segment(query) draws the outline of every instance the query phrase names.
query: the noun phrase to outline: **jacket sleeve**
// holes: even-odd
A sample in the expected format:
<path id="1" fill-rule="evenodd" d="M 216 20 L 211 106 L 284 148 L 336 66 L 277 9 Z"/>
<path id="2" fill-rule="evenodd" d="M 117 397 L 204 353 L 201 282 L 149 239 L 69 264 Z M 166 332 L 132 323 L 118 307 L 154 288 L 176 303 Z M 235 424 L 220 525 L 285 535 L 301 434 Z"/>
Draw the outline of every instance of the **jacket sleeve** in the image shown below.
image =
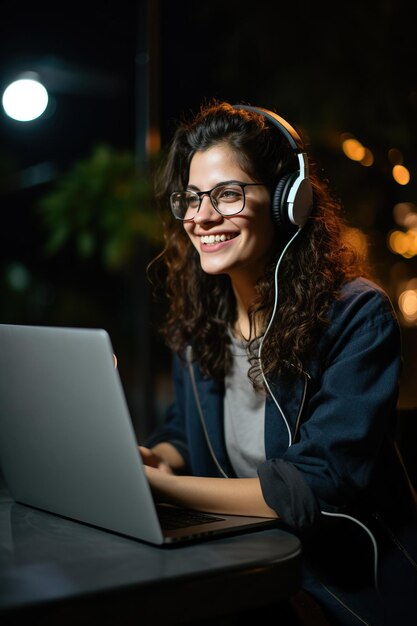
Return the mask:
<path id="1" fill-rule="evenodd" d="M 321 347 L 321 370 L 316 373 L 298 441 L 290 446 L 282 458 L 267 460 L 258 470 L 264 496 L 267 502 L 290 527 L 306 527 L 315 523 L 318 511 L 331 512 L 346 511 L 365 495 L 372 481 L 384 437 L 388 431 L 398 395 L 398 383 L 401 365 L 401 351 L 399 326 L 388 298 L 377 288 L 366 288 L 344 298 L 333 307 L 332 321 Z"/>
<path id="2" fill-rule="evenodd" d="M 164 424 L 158 428 L 145 440 L 144 445 L 150 447 L 162 442 L 166 442 L 172 444 L 183 458 L 187 469 L 190 465 L 190 459 L 185 422 L 185 397 L 184 384 L 183 367 L 178 356 L 174 355 L 173 360 L 172 373 L 174 389 L 174 400 L 168 409 Z"/>

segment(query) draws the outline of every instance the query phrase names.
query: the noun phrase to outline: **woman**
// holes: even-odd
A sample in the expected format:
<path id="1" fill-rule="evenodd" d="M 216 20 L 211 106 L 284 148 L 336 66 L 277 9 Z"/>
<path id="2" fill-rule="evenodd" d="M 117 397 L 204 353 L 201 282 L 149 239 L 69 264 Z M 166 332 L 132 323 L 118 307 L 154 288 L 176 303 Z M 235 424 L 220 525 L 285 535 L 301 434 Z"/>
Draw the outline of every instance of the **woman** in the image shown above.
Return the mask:
<path id="1" fill-rule="evenodd" d="M 369 279 L 365 263 L 347 241 L 338 205 L 314 170 L 294 129 L 278 115 L 263 109 L 214 101 L 204 106 L 194 118 L 180 124 L 173 138 L 162 175 L 158 196 L 174 215 L 166 223 L 166 247 L 158 259 L 164 265 L 169 308 L 163 333 L 174 354 L 175 401 L 163 426 L 140 448 L 152 490 L 159 500 L 205 511 L 277 517 L 281 526 L 302 537 L 305 564 L 303 586 L 320 603 L 332 624 L 411 624 L 417 578 L 411 501 L 393 445 L 401 356 L 399 327 L 387 295 Z"/>

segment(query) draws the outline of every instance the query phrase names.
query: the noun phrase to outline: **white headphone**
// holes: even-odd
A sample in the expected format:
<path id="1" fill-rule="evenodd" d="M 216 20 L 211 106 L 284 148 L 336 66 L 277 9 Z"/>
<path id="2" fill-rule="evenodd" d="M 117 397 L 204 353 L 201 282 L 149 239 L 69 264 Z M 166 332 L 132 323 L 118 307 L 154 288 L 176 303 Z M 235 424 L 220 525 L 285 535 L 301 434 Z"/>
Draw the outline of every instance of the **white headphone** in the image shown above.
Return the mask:
<path id="1" fill-rule="evenodd" d="M 273 221 L 279 228 L 286 241 L 293 232 L 293 226 L 303 227 L 308 218 L 312 209 L 313 194 L 309 176 L 308 158 L 301 139 L 296 130 L 285 120 L 275 113 L 263 108 L 237 104 L 232 107 L 253 112 L 263 116 L 280 131 L 287 141 L 294 153 L 298 161 L 298 167 L 296 171 L 284 174 L 279 180 L 272 195 L 271 209 Z"/>

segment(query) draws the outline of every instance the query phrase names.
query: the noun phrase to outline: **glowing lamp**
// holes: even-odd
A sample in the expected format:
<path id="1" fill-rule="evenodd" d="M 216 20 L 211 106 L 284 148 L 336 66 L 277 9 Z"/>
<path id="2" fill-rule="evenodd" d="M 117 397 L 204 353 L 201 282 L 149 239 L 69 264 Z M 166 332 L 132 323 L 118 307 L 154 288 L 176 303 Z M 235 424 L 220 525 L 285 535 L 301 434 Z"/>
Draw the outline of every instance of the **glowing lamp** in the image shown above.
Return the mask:
<path id="1" fill-rule="evenodd" d="M 45 87 L 37 80 L 33 78 L 21 78 L 8 85 L 3 94 L 2 101 L 4 110 L 9 117 L 18 121 L 24 122 L 31 121 L 41 116 L 44 112 L 48 104 L 48 93 Z"/>

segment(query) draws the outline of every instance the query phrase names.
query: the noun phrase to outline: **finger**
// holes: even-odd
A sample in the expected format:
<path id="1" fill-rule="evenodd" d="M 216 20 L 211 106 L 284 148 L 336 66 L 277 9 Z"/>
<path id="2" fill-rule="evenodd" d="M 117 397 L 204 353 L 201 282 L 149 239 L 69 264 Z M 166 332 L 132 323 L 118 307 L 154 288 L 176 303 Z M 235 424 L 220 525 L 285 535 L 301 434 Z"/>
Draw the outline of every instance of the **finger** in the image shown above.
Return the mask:
<path id="1" fill-rule="evenodd" d="M 138 446 L 139 451 L 141 455 L 142 459 L 145 464 L 150 465 L 156 466 L 156 461 L 155 456 L 150 449 L 142 446 Z"/>
<path id="2" fill-rule="evenodd" d="M 158 465 L 158 468 L 161 472 L 169 474 L 173 474 L 173 472 L 171 468 L 168 464 L 164 462 L 160 462 Z"/>

